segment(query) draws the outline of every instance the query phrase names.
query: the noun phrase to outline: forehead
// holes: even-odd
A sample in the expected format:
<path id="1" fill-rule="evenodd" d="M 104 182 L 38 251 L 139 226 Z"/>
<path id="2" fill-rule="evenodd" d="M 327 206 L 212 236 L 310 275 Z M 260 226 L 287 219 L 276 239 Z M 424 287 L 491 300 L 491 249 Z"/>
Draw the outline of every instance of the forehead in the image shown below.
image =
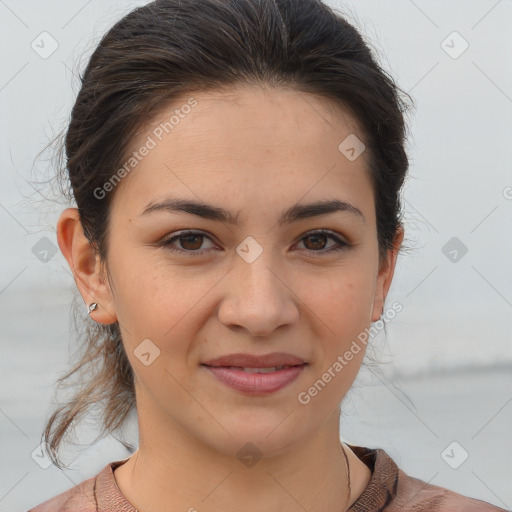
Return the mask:
<path id="1" fill-rule="evenodd" d="M 230 89 L 196 92 L 181 96 L 163 109 L 142 127 L 130 143 L 126 158 L 145 147 L 151 147 L 118 186 L 116 193 L 130 200 L 125 202 L 143 209 L 142 200 L 150 201 L 168 192 L 174 196 L 229 201 L 235 205 L 255 201 L 298 202 L 305 194 L 310 199 L 324 199 L 338 191 L 339 199 L 359 197 L 361 203 L 374 199 L 368 172 L 366 150 L 356 160 L 350 160 L 340 149 L 340 144 L 350 136 L 362 140 L 363 136 L 356 120 L 341 106 L 327 99 L 287 88 L 274 89 L 255 86 L 245 86 Z"/>

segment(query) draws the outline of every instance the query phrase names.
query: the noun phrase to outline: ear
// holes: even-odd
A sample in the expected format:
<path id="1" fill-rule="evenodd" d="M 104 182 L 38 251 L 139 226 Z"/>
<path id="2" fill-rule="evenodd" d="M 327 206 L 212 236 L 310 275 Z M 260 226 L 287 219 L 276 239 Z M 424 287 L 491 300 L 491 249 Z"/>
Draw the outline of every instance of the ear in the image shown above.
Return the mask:
<path id="1" fill-rule="evenodd" d="M 117 321 L 111 289 L 107 279 L 102 273 L 101 260 L 85 235 L 79 217 L 78 208 L 68 208 L 61 213 L 57 225 L 57 240 L 61 251 L 66 259 L 71 270 L 78 289 L 87 307 L 93 302 L 98 303 L 98 308 L 91 313 L 91 318 L 98 323 L 109 324 Z"/>
<path id="2" fill-rule="evenodd" d="M 394 273 L 399 250 L 402 244 L 404 236 L 404 229 L 402 225 L 400 225 L 395 236 L 392 249 L 388 250 L 385 262 L 384 262 L 379 270 L 377 278 L 374 302 L 371 318 L 372 323 L 378 321 L 381 317 L 384 302 L 390 287 Z"/>

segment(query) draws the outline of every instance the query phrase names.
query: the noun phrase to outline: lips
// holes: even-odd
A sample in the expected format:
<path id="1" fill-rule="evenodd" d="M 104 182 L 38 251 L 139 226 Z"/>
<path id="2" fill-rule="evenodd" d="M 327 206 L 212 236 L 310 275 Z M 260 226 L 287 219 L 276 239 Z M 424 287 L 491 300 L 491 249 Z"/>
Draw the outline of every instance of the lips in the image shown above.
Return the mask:
<path id="1" fill-rule="evenodd" d="M 231 355 L 223 356 L 202 363 L 207 366 L 234 368 L 255 368 L 257 369 L 286 367 L 300 365 L 306 363 L 303 359 L 294 355 L 283 353 L 273 353 L 260 356 L 240 353 L 232 354 Z"/>
<path id="2" fill-rule="evenodd" d="M 290 384 L 297 379 L 307 365 L 303 359 L 293 355 L 282 353 L 274 353 L 261 356 L 257 356 L 246 354 L 232 354 L 207 361 L 203 366 L 222 383 L 242 393 L 261 396 L 276 392 Z"/>

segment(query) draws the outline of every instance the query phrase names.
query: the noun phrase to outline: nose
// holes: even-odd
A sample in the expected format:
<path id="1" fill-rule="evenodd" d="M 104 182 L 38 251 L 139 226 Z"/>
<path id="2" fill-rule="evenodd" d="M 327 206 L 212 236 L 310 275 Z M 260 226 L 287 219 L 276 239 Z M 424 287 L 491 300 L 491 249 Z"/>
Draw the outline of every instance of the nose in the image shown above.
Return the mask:
<path id="1" fill-rule="evenodd" d="M 298 320 L 299 312 L 296 303 L 297 299 L 293 291 L 293 286 L 287 283 L 283 273 L 267 258 L 264 251 L 255 261 L 249 263 L 238 257 L 234 263 L 235 267 L 228 275 L 230 279 L 225 279 L 226 293 L 218 312 L 219 320 L 229 328 L 237 327 L 245 329 L 254 337 L 267 337 L 280 327 L 292 324 Z"/>

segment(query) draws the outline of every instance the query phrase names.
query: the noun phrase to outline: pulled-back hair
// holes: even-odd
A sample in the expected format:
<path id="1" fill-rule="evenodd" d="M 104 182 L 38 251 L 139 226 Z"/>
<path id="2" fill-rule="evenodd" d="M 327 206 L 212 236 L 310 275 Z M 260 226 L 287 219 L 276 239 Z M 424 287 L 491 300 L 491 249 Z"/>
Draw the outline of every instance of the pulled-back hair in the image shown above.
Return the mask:
<path id="1" fill-rule="evenodd" d="M 90 243 L 105 262 L 108 250 L 109 209 L 115 188 L 103 198 L 93 192 L 102 187 L 123 164 L 131 142 L 140 129 L 171 104 L 192 93 L 248 84 L 290 88 L 331 100 L 349 112 L 361 127 L 375 200 L 379 256 L 381 262 L 392 247 L 402 220 L 400 193 L 409 166 L 405 149 L 406 127 L 404 116 L 408 106 L 404 98 L 410 99 L 381 67 L 358 31 L 340 14 L 319 0 L 156 0 L 132 11 L 115 24 L 102 38 L 80 77 L 81 83 L 65 138 L 66 165 L 57 170 L 63 193 L 76 202 L 84 232 Z M 124 350 L 118 323 L 107 325 L 96 324 L 86 316 L 78 320 L 77 325 L 82 334 L 79 357 L 72 369 L 57 381 L 62 385 L 73 375 L 85 375 L 78 390 L 50 416 L 45 426 L 44 439 L 48 453 L 57 466 L 61 467 L 57 453 L 66 432 L 93 407 L 102 405 L 102 432 L 115 433 L 136 406 L 133 371 Z"/>

